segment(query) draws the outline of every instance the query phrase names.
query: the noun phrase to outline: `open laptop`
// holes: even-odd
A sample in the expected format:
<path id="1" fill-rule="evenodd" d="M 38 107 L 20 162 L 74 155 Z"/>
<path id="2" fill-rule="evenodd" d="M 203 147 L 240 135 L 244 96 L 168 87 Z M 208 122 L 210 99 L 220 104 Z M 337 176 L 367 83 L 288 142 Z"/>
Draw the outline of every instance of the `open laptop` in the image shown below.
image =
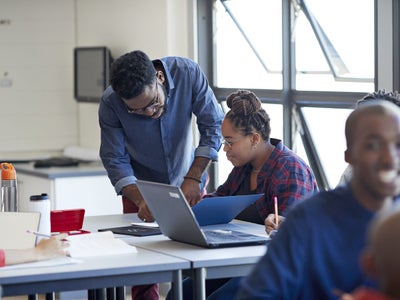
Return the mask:
<path id="1" fill-rule="evenodd" d="M 259 244 L 266 244 L 270 239 L 266 236 L 261 236 L 250 234 L 244 232 L 218 229 L 208 230 L 202 229 L 199 225 L 192 211 L 179 187 L 164 184 L 138 180 L 136 183 L 145 201 L 158 224 L 162 233 L 171 239 L 177 241 L 196 245 L 209 248 L 239 246 Z"/>
<path id="2" fill-rule="evenodd" d="M 27 230 L 33 231 L 37 231 L 38 229 L 40 218 L 40 212 L 0 212 L 0 249 L 20 249 L 33 248 L 35 245 L 36 237 L 33 233 L 28 233 Z"/>

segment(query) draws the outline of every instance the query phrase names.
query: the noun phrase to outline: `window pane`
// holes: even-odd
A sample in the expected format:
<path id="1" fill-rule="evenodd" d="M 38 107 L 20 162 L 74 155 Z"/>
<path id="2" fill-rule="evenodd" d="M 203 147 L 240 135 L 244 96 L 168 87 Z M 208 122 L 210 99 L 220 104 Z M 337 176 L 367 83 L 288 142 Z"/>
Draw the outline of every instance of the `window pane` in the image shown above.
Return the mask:
<path id="1" fill-rule="evenodd" d="M 317 151 L 329 183 L 330 187 L 334 187 L 338 184 L 340 177 L 347 165 L 347 164 L 344 160 L 344 153 L 346 146 L 344 130 L 345 126 L 345 122 L 352 109 L 317 108 L 313 107 L 303 107 L 302 109 L 315 147 Z"/>
<path id="2" fill-rule="evenodd" d="M 374 89 L 374 0 L 338 0 L 334 1 L 320 0 L 307 0 L 305 9 L 299 10 L 294 32 L 296 59 L 296 90 L 302 90 L 369 92 Z M 332 69 L 337 72 L 337 78 L 332 74 Z M 331 68 L 329 66 L 327 56 L 330 60 Z M 326 47 L 321 46 L 322 42 Z"/>
<path id="3" fill-rule="evenodd" d="M 217 0 L 215 4 L 215 29 L 214 34 L 216 65 L 216 79 L 215 86 L 224 88 L 234 87 L 249 88 L 278 89 L 282 89 L 282 77 L 281 72 L 282 68 L 281 31 L 281 7 L 282 5 L 280 0 L 233 0 L 220 2 L 222 1 Z"/>
<path id="4" fill-rule="evenodd" d="M 282 118 L 283 114 L 282 105 L 276 104 L 269 104 L 265 103 L 261 105 L 266 111 L 270 117 L 271 131 L 271 138 L 276 138 L 282 140 L 283 134 L 283 123 Z M 230 161 L 227 160 L 225 153 L 222 146 L 219 152 L 218 165 L 218 185 L 224 183 L 227 178 L 233 167 Z"/>

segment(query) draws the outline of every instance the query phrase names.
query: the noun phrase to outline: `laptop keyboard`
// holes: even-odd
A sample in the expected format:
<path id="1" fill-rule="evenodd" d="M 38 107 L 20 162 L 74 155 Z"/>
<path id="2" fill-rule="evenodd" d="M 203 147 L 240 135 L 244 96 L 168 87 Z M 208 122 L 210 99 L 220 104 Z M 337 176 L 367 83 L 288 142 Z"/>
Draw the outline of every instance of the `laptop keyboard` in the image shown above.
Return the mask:
<path id="1" fill-rule="evenodd" d="M 251 238 L 253 235 L 248 234 L 243 232 L 227 230 L 205 230 L 204 232 L 208 240 L 212 242 L 213 241 L 222 241 L 226 240 L 228 241 L 233 240 L 235 241 L 248 240 L 250 236 Z M 257 237 L 257 236 L 253 236 L 255 237 Z"/>

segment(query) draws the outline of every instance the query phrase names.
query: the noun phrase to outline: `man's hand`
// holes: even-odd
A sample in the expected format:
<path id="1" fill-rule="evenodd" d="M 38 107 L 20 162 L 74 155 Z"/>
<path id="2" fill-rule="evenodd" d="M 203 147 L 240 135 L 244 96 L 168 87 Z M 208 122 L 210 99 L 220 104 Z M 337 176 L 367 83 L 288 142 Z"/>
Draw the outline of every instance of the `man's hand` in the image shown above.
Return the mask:
<path id="1" fill-rule="evenodd" d="M 130 201 L 134 202 L 138 208 L 138 217 L 145 222 L 151 222 L 155 221 L 143 198 L 139 190 L 135 184 L 125 186 L 122 190 L 123 195 Z"/>
<path id="2" fill-rule="evenodd" d="M 181 186 L 181 189 L 187 200 L 188 204 L 192 207 L 201 200 L 201 195 L 200 186 L 203 173 L 205 172 L 211 161 L 210 159 L 205 157 L 197 156 L 194 160 L 188 172 L 184 178 L 184 180 Z"/>
<path id="3" fill-rule="evenodd" d="M 276 224 L 275 215 L 276 214 L 269 214 L 265 220 L 264 219 L 265 227 L 265 231 L 269 234 L 274 230 L 278 230 L 278 229 L 281 224 L 285 219 L 285 217 L 279 215 L 278 217 L 278 221 Z"/>
<path id="4" fill-rule="evenodd" d="M 138 216 L 142 221 L 147 222 L 153 222 L 154 220 L 154 219 L 148 208 L 148 207 L 144 201 L 143 199 L 138 205 L 137 203 L 138 209 Z"/>
<path id="5" fill-rule="evenodd" d="M 181 189 L 187 200 L 187 201 L 191 207 L 201 200 L 201 193 L 200 189 L 199 184 L 197 181 L 190 179 L 185 179 L 182 184 Z"/>

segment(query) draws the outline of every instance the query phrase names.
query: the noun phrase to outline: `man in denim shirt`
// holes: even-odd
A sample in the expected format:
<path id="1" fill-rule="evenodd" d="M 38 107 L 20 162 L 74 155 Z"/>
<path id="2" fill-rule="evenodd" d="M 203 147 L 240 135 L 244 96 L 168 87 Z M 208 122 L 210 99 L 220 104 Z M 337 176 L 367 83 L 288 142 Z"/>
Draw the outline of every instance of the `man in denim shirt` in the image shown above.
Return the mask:
<path id="1" fill-rule="evenodd" d="M 166 57 L 152 61 L 141 51 L 132 51 L 118 58 L 111 67 L 111 85 L 104 91 L 99 108 L 99 121 L 101 129 L 101 141 L 100 156 L 110 179 L 117 193 L 123 196 L 124 212 L 138 212 L 138 216 L 144 221 L 153 221 L 153 218 L 135 184 L 138 179 L 170 184 L 180 186 L 191 206 L 200 200 L 202 191 L 206 183 L 207 175 L 205 171 L 211 161 L 216 161 L 221 144 L 221 134 L 220 129 L 224 114 L 212 91 L 204 74 L 196 63 L 189 59 L 180 57 Z M 198 146 L 194 149 L 193 142 L 192 119 L 193 113 L 196 117 L 197 127 L 200 134 Z"/>

